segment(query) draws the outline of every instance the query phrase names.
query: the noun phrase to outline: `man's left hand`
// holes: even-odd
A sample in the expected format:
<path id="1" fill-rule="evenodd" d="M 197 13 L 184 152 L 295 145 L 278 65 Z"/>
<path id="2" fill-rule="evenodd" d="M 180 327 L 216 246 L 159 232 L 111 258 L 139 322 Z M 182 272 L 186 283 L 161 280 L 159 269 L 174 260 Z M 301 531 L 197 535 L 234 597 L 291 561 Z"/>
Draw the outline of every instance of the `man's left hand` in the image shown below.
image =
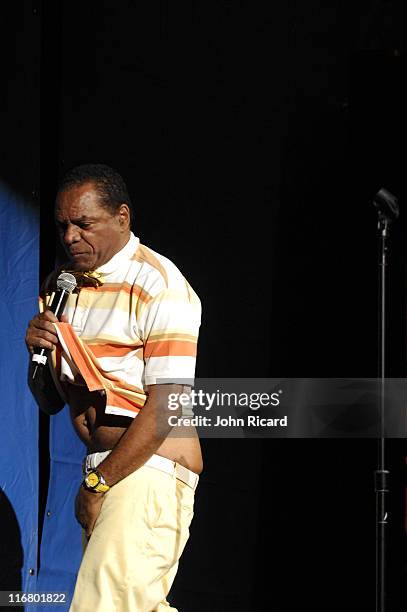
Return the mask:
<path id="1" fill-rule="evenodd" d="M 81 486 L 76 497 L 75 504 L 75 515 L 77 520 L 85 531 L 88 538 L 91 536 L 95 523 L 99 515 L 104 499 L 104 493 L 97 493 L 85 490 L 83 486 Z"/>

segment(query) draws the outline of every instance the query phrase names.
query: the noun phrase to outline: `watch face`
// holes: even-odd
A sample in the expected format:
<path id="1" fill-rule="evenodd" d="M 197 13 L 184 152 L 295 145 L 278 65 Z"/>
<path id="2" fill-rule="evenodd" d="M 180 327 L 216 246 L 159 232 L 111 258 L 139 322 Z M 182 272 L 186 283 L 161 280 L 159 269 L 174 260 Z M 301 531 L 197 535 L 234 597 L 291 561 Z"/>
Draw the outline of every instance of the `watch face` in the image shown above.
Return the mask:
<path id="1" fill-rule="evenodd" d="M 86 483 L 89 487 L 93 488 L 97 486 L 100 480 L 97 474 L 93 472 L 90 472 L 86 478 Z"/>

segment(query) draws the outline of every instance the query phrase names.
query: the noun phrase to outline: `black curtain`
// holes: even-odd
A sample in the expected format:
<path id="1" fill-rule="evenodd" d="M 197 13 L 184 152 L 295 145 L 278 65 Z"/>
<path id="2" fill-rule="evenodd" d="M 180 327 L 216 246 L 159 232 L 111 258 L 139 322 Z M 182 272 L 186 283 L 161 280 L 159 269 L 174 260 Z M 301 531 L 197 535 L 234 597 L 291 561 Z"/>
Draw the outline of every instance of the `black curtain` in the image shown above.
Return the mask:
<path id="1" fill-rule="evenodd" d="M 197 374 L 202 377 L 375 377 L 377 366 L 377 293 L 376 216 L 369 199 L 382 185 L 404 199 L 403 167 L 395 148 L 405 140 L 404 50 L 399 25 L 400 3 L 294 1 L 266 4 L 219 2 L 76 2 L 43 0 L 41 6 L 41 153 L 42 277 L 53 267 L 56 245 L 53 237 L 53 201 L 58 178 L 69 168 L 83 162 L 104 162 L 118 169 L 127 181 L 136 209 L 135 232 L 147 245 L 173 259 L 202 298 L 203 314 Z M 373 474 L 377 462 L 374 440 L 203 440 L 205 469 L 199 489 L 191 540 L 173 590 L 180 609 L 193 612 L 268 609 L 289 612 L 305 605 L 317 610 L 372 610 L 375 602 L 375 518 Z M 405 287 L 404 218 L 392 232 L 388 371 L 391 376 L 405 376 Z M 392 472 L 389 592 L 392 611 L 402 610 L 404 596 L 403 471 L 404 441 L 389 443 L 389 466 Z"/>

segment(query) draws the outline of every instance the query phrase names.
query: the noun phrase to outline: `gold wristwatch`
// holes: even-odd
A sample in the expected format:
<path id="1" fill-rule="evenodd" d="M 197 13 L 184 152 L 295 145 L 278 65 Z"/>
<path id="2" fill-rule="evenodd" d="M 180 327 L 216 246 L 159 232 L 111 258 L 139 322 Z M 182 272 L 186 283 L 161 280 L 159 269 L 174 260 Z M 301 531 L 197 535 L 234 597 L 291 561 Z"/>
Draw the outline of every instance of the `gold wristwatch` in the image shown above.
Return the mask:
<path id="1" fill-rule="evenodd" d="M 96 492 L 105 493 L 111 488 L 107 485 L 105 480 L 102 474 L 98 470 L 94 469 L 88 473 L 84 479 L 82 485 L 88 490 L 92 492 Z"/>

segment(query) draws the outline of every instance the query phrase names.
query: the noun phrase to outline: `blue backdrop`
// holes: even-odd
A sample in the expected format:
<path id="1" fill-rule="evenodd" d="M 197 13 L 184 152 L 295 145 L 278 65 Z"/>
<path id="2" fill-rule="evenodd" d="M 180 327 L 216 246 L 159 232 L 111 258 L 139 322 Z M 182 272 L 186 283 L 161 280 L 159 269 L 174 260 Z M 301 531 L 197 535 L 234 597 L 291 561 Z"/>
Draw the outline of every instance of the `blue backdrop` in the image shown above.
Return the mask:
<path id="1" fill-rule="evenodd" d="M 0 430 L 1 463 L 0 472 L 2 531 L 8 542 L 7 550 L 2 545 L 1 560 L 2 590 L 18 587 L 22 590 L 35 590 L 37 577 L 38 459 L 38 412 L 32 400 L 26 383 L 28 356 L 24 341 L 24 334 L 27 323 L 37 308 L 38 280 L 38 258 L 39 228 L 38 213 L 10 190 L 4 183 L 0 183 L 0 375 L 2 426 Z"/>
<path id="2" fill-rule="evenodd" d="M 61 612 L 68 609 L 81 557 L 81 530 L 74 518 L 74 499 L 81 480 L 81 463 L 85 449 L 73 433 L 67 408 L 51 419 L 50 438 L 51 472 L 47 506 L 45 515 L 39 568 L 37 564 L 38 540 L 38 409 L 26 384 L 28 356 L 24 341 L 24 334 L 28 322 L 38 309 L 39 241 L 39 212 L 12 192 L 5 184 L 0 183 L 0 369 L 2 425 L 0 432 L 0 503 L 0 515 L 2 523 L 3 541 L 0 550 L 0 590 L 45 591 L 59 591 L 68 592 L 67 606 L 57 606 Z M 49 606 L 38 606 L 30 609 L 49 612 Z"/>
<path id="3" fill-rule="evenodd" d="M 41 565 L 38 577 L 38 591 L 68 592 L 68 603 L 71 599 L 82 554 L 81 541 L 81 529 L 74 517 L 74 502 L 77 491 L 82 479 L 81 465 L 86 449 L 74 433 L 70 421 L 68 408 L 66 406 L 62 412 L 51 417 L 50 440 L 51 467 L 49 489 L 43 529 L 41 548 Z M 49 612 L 49 607 L 44 607 L 44 611 Z M 58 610 L 62 611 L 62 607 L 58 606 Z M 69 604 L 64 609 L 69 610 Z"/>

